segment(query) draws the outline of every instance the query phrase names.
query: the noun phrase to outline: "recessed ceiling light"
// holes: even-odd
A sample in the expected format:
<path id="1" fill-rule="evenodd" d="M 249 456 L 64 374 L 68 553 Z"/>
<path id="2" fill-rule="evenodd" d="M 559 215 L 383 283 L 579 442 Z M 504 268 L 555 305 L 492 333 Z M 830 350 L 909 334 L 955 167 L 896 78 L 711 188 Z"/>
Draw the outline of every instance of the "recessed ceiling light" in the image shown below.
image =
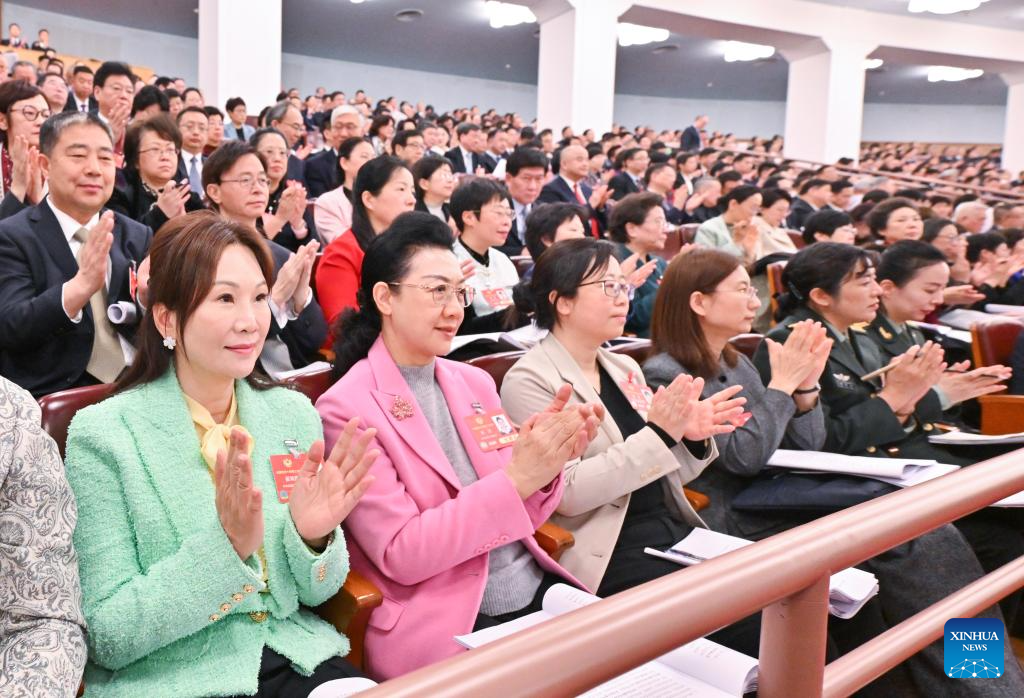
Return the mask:
<path id="1" fill-rule="evenodd" d="M 723 58 L 727 62 L 735 62 L 752 61 L 769 58 L 775 54 L 775 48 L 771 46 L 737 41 L 725 41 L 724 52 Z"/>
<path id="2" fill-rule="evenodd" d="M 537 23 L 537 18 L 530 8 L 522 5 L 491 0 L 487 0 L 484 4 L 489 19 L 489 23 L 492 28 L 501 28 L 507 26 L 514 26 L 525 23 Z"/>
<path id="3" fill-rule="evenodd" d="M 624 47 L 660 42 L 667 40 L 670 34 L 668 30 L 659 28 L 621 22 L 617 24 L 618 45 Z"/>
<path id="4" fill-rule="evenodd" d="M 914 13 L 920 13 L 925 12 L 945 15 L 974 10 L 989 0 L 910 0 L 908 7 L 908 11 Z"/>
<path id="5" fill-rule="evenodd" d="M 930 66 L 927 70 L 927 76 L 928 82 L 957 82 L 977 78 L 982 76 L 984 72 L 982 69 L 966 69 L 957 67 L 945 66 Z"/>
<path id="6" fill-rule="evenodd" d="M 420 19 L 423 15 L 423 11 L 418 9 L 406 9 L 398 12 L 394 15 L 395 19 L 402 22 L 411 22 Z"/>

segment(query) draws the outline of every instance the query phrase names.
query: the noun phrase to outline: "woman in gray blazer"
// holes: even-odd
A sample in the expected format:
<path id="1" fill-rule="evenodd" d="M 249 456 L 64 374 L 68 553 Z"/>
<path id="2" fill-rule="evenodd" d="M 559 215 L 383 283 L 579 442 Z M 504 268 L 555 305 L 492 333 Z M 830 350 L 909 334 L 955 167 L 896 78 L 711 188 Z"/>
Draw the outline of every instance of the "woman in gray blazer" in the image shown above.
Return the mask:
<path id="1" fill-rule="evenodd" d="M 729 347 L 729 338 L 748 332 L 761 304 L 739 259 L 720 250 L 695 250 L 669 265 L 661 286 L 652 317 L 653 356 L 645 363 L 644 373 L 651 386 L 667 385 L 682 375 L 705 378 L 705 394 L 729 386 L 741 386 L 748 417 L 736 430 L 715 436 L 719 455 L 690 486 L 710 497 L 712 503 L 701 515 L 712 529 L 757 540 L 804 522 L 808 519 L 734 511 L 731 501 L 763 470 L 768 459 L 778 447 L 818 450 L 825 444 L 825 416 L 818 400 L 819 382 L 833 344 L 820 322 L 797 322 L 783 345 L 765 339 L 772 368 L 772 380 L 766 387 L 750 360 Z M 877 575 L 881 593 L 854 618 L 829 625 L 840 651 L 847 651 L 979 578 L 984 572 L 971 548 L 953 525 L 945 526 L 857 565 Z M 937 641 L 869 686 L 866 695 L 947 695 L 950 687 L 944 672 L 942 643 Z M 1024 687 L 1024 672 L 1011 660 L 1004 675 L 1008 683 L 996 686 L 994 682 L 961 682 L 956 685 L 962 696 L 1007 696 Z M 1000 610 L 995 606 L 981 615 L 1003 619 Z"/>

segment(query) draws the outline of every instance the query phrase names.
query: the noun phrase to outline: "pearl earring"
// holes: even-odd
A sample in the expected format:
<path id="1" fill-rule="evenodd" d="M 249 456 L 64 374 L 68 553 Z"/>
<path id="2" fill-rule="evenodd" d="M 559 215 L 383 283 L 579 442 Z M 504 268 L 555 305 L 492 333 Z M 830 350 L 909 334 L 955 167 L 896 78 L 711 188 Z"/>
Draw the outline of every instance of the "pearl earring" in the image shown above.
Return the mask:
<path id="1" fill-rule="evenodd" d="M 176 341 L 172 336 L 168 336 L 163 339 L 163 345 L 169 350 L 173 351 L 176 346 Z"/>

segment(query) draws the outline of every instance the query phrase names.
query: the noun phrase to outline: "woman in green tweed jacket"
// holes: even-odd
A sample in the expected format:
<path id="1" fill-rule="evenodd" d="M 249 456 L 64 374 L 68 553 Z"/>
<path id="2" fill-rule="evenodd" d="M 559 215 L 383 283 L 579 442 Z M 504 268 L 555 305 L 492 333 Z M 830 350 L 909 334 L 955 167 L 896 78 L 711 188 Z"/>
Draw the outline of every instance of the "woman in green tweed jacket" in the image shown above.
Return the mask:
<path id="1" fill-rule="evenodd" d="M 348 573 L 348 557 L 340 524 L 370 482 L 366 472 L 376 453 L 365 451 L 373 431 L 357 436 L 354 421 L 323 466 L 322 428 L 316 411 L 302 394 L 260 383 L 252 374 L 270 323 L 273 265 L 257 232 L 201 211 L 170 222 L 155 239 L 151 251 L 150 309 L 140 331 L 138 355 L 112 397 L 79 413 L 69 429 L 66 472 L 78 500 L 79 520 L 74 540 L 79 556 L 90 654 L 85 679 L 89 697 L 305 696 L 320 682 L 358 674 L 343 658 L 350 648 L 346 638 L 303 606 L 319 605 L 338 591 Z M 296 476 L 288 493 L 276 482 L 273 461 Z M 307 458 L 295 458 L 298 450 L 308 450 Z"/>

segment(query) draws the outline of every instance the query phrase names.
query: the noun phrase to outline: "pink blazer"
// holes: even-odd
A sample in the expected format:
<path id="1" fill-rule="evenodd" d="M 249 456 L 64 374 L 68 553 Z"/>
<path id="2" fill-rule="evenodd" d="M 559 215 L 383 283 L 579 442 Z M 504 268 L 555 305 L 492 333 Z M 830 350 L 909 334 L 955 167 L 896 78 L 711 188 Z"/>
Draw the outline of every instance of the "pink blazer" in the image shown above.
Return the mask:
<path id="1" fill-rule="evenodd" d="M 512 541 L 522 541 L 543 568 L 584 589 L 583 585 L 548 556 L 533 540 L 533 533 L 552 514 L 562 494 L 562 477 L 524 502 L 503 470 L 511 457 L 511 447 L 489 452 L 480 451 L 465 421 L 477 401 L 488 412 L 501 406 L 492 377 L 478 368 L 438 358 L 436 362 L 436 376 L 480 480 L 463 488 L 385 345 L 379 338 L 365 359 L 355 365 L 317 401 L 329 450 L 345 422 L 358 414 L 364 426 L 377 428 L 376 446 L 383 453 L 370 471 L 376 480 L 344 523 L 352 565 L 381 589 L 385 600 L 370 618 L 365 643 L 368 673 L 378 681 L 395 677 L 463 651 L 452 636 L 472 631 L 487 580 L 489 550 Z M 400 421 L 391 411 L 396 395 L 412 404 L 412 416 Z"/>
<path id="2" fill-rule="evenodd" d="M 317 232 L 320 236 L 324 247 L 351 228 L 353 206 L 345 194 L 343 187 L 338 187 L 317 197 L 314 207 L 314 221 Z"/>

